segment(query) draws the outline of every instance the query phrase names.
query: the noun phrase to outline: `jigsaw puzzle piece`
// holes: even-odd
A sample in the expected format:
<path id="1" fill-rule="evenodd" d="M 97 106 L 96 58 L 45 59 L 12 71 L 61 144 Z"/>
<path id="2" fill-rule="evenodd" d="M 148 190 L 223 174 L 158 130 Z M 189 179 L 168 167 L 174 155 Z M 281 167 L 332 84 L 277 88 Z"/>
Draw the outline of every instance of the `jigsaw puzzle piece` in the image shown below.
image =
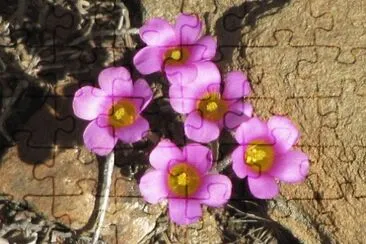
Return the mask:
<path id="1" fill-rule="evenodd" d="M 290 41 L 292 37 L 292 33 L 285 30 L 274 32 L 274 36 L 279 45 L 272 47 L 265 47 L 259 48 L 249 47 L 242 49 L 242 55 L 251 68 L 249 71 L 251 75 L 250 78 L 253 90 L 252 98 L 261 97 L 274 100 L 273 106 L 267 110 L 272 114 L 286 115 L 288 111 L 285 110 L 286 99 L 289 97 L 303 96 L 315 91 L 315 87 L 309 86 L 309 81 L 299 82 L 297 78 L 297 63 L 301 60 L 316 60 L 316 56 L 315 48 L 309 47 L 298 48 L 290 45 Z M 295 93 L 293 87 L 297 87 Z"/>
<path id="2" fill-rule="evenodd" d="M 353 146 L 352 149 L 355 155 L 355 159 L 354 161 L 349 163 L 349 167 L 347 168 L 346 175 L 347 183 L 351 184 L 352 192 L 351 196 L 357 199 L 365 198 L 366 194 L 365 195 L 366 190 L 365 187 L 366 175 L 366 171 L 364 165 L 364 163 L 366 159 L 366 146 L 362 145 L 358 145 L 360 146 Z"/>
<path id="3" fill-rule="evenodd" d="M 352 49 L 357 48 L 366 48 L 366 36 L 364 30 L 366 23 L 366 12 L 363 0 L 359 0 L 343 1 L 339 0 L 335 1 L 315 1 L 311 0 L 311 8 L 315 15 L 320 16 L 326 14 L 331 14 L 333 19 L 333 28 L 329 31 L 320 28 L 316 30 L 316 44 L 320 46 L 331 46 L 340 48 L 340 53 L 337 55 L 336 60 L 341 63 L 352 64 L 355 62 L 355 58 L 352 53 Z M 332 9 L 328 7 L 332 5 Z"/>
<path id="4" fill-rule="evenodd" d="M 310 146 L 319 145 L 320 135 L 320 131 L 322 126 L 321 122 L 322 116 L 318 113 L 317 106 L 317 101 L 316 97 L 314 98 L 304 98 L 298 97 L 300 98 L 288 98 L 285 103 L 287 112 L 287 116 L 291 118 L 297 118 L 294 122 L 297 126 L 301 134 L 299 145 L 308 145 Z"/>
<path id="5" fill-rule="evenodd" d="M 360 80 L 344 80 L 342 84 L 343 84 L 342 95 L 338 101 L 337 105 L 338 107 L 338 114 L 339 122 L 335 130 L 338 137 L 345 146 L 349 148 L 356 146 L 363 145 L 363 143 L 366 139 L 365 134 L 359 132 L 366 131 L 365 123 L 364 122 L 366 118 L 364 111 L 366 104 L 366 100 L 363 95 L 358 95 L 362 86 Z M 351 151 L 349 151 L 348 157 L 351 157 Z"/>
<path id="6" fill-rule="evenodd" d="M 92 213 L 94 206 L 94 197 L 96 189 L 96 180 L 85 178 L 81 176 L 74 186 L 74 190 L 76 187 L 79 193 L 75 194 L 54 194 L 53 212 L 52 213 L 54 218 L 69 226 L 74 229 L 79 229 L 85 226 L 89 219 Z M 59 182 L 55 182 L 56 184 Z"/>
<path id="7" fill-rule="evenodd" d="M 218 35 L 220 39 L 219 43 L 232 46 L 236 45 L 240 42 L 252 47 L 263 47 L 276 46 L 277 42 L 273 34 L 277 31 L 282 30 L 288 30 L 292 32 L 291 45 L 296 46 L 309 46 L 315 44 L 315 34 L 316 30 L 321 28 L 328 31 L 331 30 L 332 19 L 330 15 L 325 14 L 315 16 L 311 10 L 309 1 L 270 1 L 250 1 L 246 2 L 241 5 L 233 7 L 225 12 L 222 18 L 218 23 L 216 27 L 219 31 Z M 277 18 L 271 18 L 275 12 Z M 241 35 L 236 34 L 240 31 Z M 226 38 L 230 36 L 233 38 Z"/>
<path id="8" fill-rule="evenodd" d="M 97 71 L 100 71 L 102 67 L 104 67 L 114 63 L 114 50 L 105 48 L 80 47 L 76 46 L 66 47 L 43 48 L 39 54 L 38 53 L 40 61 L 37 65 L 37 75 L 57 86 L 61 86 L 65 85 L 60 81 L 67 77 L 71 77 L 77 80 L 82 84 L 84 82 L 90 82 L 94 80 L 98 77 Z"/>
<path id="9" fill-rule="evenodd" d="M 54 191 L 56 195 L 77 195 L 82 193 L 80 188 L 75 187 L 80 180 L 84 179 L 97 180 L 96 161 L 95 157 L 92 153 L 88 151 L 83 147 L 80 148 L 70 149 L 59 151 L 54 155 L 53 160 L 48 163 L 44 164 L 36 165 L 34 168 L 34 176 L 38 179 L 52 179 L 54 183 Z"/>
<path id="10" fill-rule="evenodd" d="M 53 188 L 52 179 L 48 178 L 37 178 L 34 174 L 34 165 L 25 162 L 19 157 L 19 153 L 16 147 L 11 147 L 3 154 L 0 166 L 1 192 L 7 193 L 11 193 L 15 199 L 22 200 L 26 196 L 30 195 L 37 196 L 48 196 L 52 195 L 54 190 Z M 19 177 L 19 173 L 20 171 L 23 177 Z M 36 152 L 37 152 L 37 149 L 32 149 Z"/>
<path id="11" fill-rule="evenodd" d="M 59 130 L 62 130 L 71 132 L 74 127 L 74 120 L 71 116 L 64 118 L 59 118 L 58 111 L 55 110 L 56 105 L 55 98 L 49 97 L 43 105 L 40 110 L 35 113 L 22 128 L 17 130 L 14 137 L 19 142 L 18 147 L 20 154 L 23 158 L 23 159 L 32 163 L 42 162 L 50 156 L 51 152 L 56 146 L 55 136 Z M 39 149 L 38 154 L 28 153 L 29 148 Z M 46 129 L 39 126 L 41 124 L 47 124 Z M 63 145 L 58 145 L 61 147 Z"/>
<path id="12" fill-rule="evenodd" d="M 48 10 L 45 16 L 45 24 L 44 28 L 43 33 L 48 33 L 53 36 L 42 38 L 48 40 L 49 44 L 47 45 L 52 46 L 67 45 L 67 40 L 69 40 L 71 36 L 75 35 L 75 33 L 78 29 L 78 25 L 80 24 L 80 16 L 76 12 L 69 9 L 61 5 L 51 5 Z"/>
<path id="13" fill-rule="evenodd" d="M 116 200 L 116 206 L 117 210 L 113 212 L 108 212 L 106 215 L 106 222 L 110 223 L 102 228 L 102 235 L 115 241 L 113 242 L 107 242 L 110 243 L 141 243 L 150 233 L 156 229 L 159 216 L 162 214 L 162 209 L 158 205 L 148 206 L 143 206 L 146 204 L 141 201 L 135 198 L 122 197 L 118 197 Z M 109 235 L 107 234 L 113 232 L 114 236 Z"/>
<path id="14" fill-rule="evenodd" d="M 119 242 L 123 242 L 127 241 L 133 243 L 138 243 L 156 227 L 156 221 L 162 213 L 165 208 L 159 205 L 147 205 L 145 201 L 141 199 L 140 193 L 136 181 L 125 177 L 121 177 L 121 173 L 115 168 L 112 180 L 113 184 L 112 185 L 108 209 L 106 213 L 106 221 L 110 226 L 106 226 L 102 229 L 102 233 L 105 235 L 114 230 L 116 234 L 114 238 Z M 141 161 L 136 163 L 142 163 Z"/>

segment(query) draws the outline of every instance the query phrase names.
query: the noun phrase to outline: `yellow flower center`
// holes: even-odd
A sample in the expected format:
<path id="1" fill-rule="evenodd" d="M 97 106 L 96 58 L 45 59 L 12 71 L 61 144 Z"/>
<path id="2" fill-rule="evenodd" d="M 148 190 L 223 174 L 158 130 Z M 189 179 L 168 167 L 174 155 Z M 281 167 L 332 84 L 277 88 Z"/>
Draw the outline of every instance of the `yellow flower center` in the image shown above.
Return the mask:
<path id="1" fill-rule="evenodd" d="M 184 47 L 174 47 L 176 48 L 169 49 L 165 52 L 164 56 L 165 64 L 172 65 L 181 65 L 185 63 L 188 60 L 189 56 L 189 52 L 188 48 Z"/>
<path id="2" fill-rule="evenodd" d="M 170 56 L 172 59 L 177 61 L 181 59 L 182 53 L 180 50 L 173 50 L 170 55 Z"/>
<path id="3" fill-rule="evenodd" d="M 199 100 L 197 104 L 197 108 L 202 114 L 203 118 L 213 121 L 217 121 L 223 118 L 223 117 L 228 110 L 228 106 L 226 102 L 225 101 L 221 99 L 221 95 L 218 93 L 209 93 L 204 95 L 202 99 Z"/>
<path id="4" fill-rule="evenodd" d="M 134 123 L 137 117 L 136 107 L 135 106 L 132 101 L 131 101 L 127 99 L 122 99 L 112 106 L 109 111 L 109 124 L 115 128 L 119 128 L 123 127 L 128 126 Z"/>
<path id="5" fill-rule="evenodd" d="M 258 172 L 266 172 L 272 167 L 274 159 L 274 151 L 273 146 L 268 143 L 264 141 L 258 140 L 259 141 L 254 141 L 249 144 L 245 152 L 244 158 L 246 165 L 250 167 L 253 171 Z"/>
<path id="6" fill-rule="evenodd" d="M 172 192 L 176 195 L 180 197 L 185 197 L 190 196 L 195 193 L 198 189 L 201 183 L 200 176 L 196 168 L 193 166 L 189 164 L 185 163 L 177 163 L 179 164 L 173 166 L 169 173 L 168 178 L 168 186 L 171 191 Z"/>

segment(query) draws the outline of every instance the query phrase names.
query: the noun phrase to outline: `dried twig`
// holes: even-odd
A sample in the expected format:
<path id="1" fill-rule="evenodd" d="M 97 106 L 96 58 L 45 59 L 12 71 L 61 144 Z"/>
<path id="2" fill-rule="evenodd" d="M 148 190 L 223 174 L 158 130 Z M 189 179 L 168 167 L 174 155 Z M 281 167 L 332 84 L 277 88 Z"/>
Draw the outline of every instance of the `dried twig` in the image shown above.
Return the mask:
<path id="1" fill-rule="evenodd" d="M 92 244 L 96 244 L 99 238 L 101 230 L 104 220 L 106 211 L 108 206 L 108 202 L 111 185 L 112 180 L 112 176 L 114 165 L 115 160 L 114 157 L 114 152 L 112 151 L 107 157 L 103 174 L 102 191 L 102 193 L 98 200 L 99 200 L 99 208 L 97 217 L 95 222 L 95 226 L 91 229 L 95 229 L 95 232 L 93 237 Z"/>

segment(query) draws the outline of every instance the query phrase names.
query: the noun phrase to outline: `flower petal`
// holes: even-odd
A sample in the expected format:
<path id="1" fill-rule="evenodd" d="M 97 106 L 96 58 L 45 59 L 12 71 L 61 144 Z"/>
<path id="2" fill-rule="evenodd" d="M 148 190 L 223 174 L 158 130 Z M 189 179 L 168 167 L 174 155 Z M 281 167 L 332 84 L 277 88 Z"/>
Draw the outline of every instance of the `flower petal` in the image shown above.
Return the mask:
<path id="1" fill-rule="evenodd" d="M 98 126 L 97 121 L 93 119 L 86 128 L 83 135 L 84 142 L 86 147 L 95 153 L 102 156 L 106 155 L 112 151 L 117 142 L 117 138 L 113 137 L 112 129 L 109 127 L 102 127 Z"/>
<path id="2" fill-rule="evenodd" d="M 206 84 L 221 83 L 221 78 L 220 73 L 217 67 L 214 63 L 208 61 L 206 62 L 202 62 L 187 64 L 179 66 L 165 65 L 165 69 L 167 77 L 171 84 L 175 84 L 185 86 L 195 84 Z"/>
<path id="3" fill-rule="evenodd" d="M 216 53 L 217 45 L 216 41 L 213 37 L 209 36 L 206 36 L 201 38 L 191 47 L 190 48 L 190 56 L 189 61 L 193 62 L 206 60 L 210 60 L 214 57 Z"/>
<path id="4" fill-rule="evenodd" d="M 208 61 L 207 62 L 203 62 L 195 63 L 196 66 L 198 71 L 194 82 L 198 84 L 213 84 L 213 83 L 217 84 L 221 83 L 221 77 L 220 72 L 216 65 L 212 62 Z"/>
<path id="5" fill-rule="evenodd" d="M 248 171 L 244 161 L 244 147 L 242 146 L 238 146 L 233 152 L 231 156 L 232 162 L 233 171 L 234 171 L 236 175 L 240 178 L 244 178 L 248 175 Z"/>
<path id="6" fill-rule="evenodd" d="M 144 200 L 152 204 L 155 204 L 166 198 L 168 195 L 168 190 L 166 184 L 166 172 L 158 170 L 152 170 L 152 171 L 145 173 L 142 177 L 140 181 L 139 187 L 142 197 L 143 195 Z"/>
<path id="7" fill-rule="evenodd" d="M 297 129 L 293 123 L 287 118 L 282 116 L 274 116 L 269 119 L 268 123 L 268 128 L 270 132 L 275 139 L 275 145 L 276 151 L 280 152 L 281 153 L 287 152 L 296 142 L 299 136 L 299 133 Z"/>
<path id="8" fill-rule="evenodd" d="M 193 223 L 198 221 L 202 215 L 202 210 L 199 201 L 191 199 L 188 199 L 173 198 L 169 199 L 169 215 L 171 220 L 175 223 L 180 225 L 184 225 Z"/>
<path id="9" fill-rule="evenodd" d="M 227 176 L 218 174 L 214 174 L 210 175 L 206 175 L 203 179 L 203 184 L 198 192 L 195 194 L 195 198 L 199 200 L 201 204 L 205 204 L 209 206 L 216 207 L 222 206 L 224 204 L 230 199 L 232 191 L 232 185 L 230 180 Z"/>
<path id="10" fill-rule="evenodd" d="M 175 65 L 165 65 L 165 69 L 166 75 L 168 80 L 171 84 L 184 85 L 190 84 L 196 80 L 197 74 L 198 71 L 196 65 L 192 64 L 184 64 L 179 66 Z"/>
<path id="11" fill-rule="evenodd" d="M 140 98 L 141 100 L 141 106 L 138 107 L 139 111 L 143 111 L 150 102 L 152 100 L 153 94 L 153 93 L 150 87 L 146 81 L 147 80 L 143 79 L 139 78 L 141 79 L 136 80 L 133 86 L 133 94 L 134 98 Z"/>
<path id="12" fill-rule="evenodd" d="M 125 143 L 132 143 L 136 142 L 140 140 L 145 136 L 146 136 L 149 130 L 149 125 L 148 121 L 144 118 L 140 116 L 136 119 L 136 120 L 132 125 L 120 128 L 115 130 L 115 133 L 117 137 Z"/>
<path id="13" fill-rule="evenodd" d="M 229 106 L 231 107 L 229 109 L 229 110 L 224 116 L 224 126 L 228 129 L 230 130 L 235 129 L 243 122 L 247 121 L 251 117 L 253 112 L 253 108 L 251 104 L 239 101 Z"/>
<path id="14" fill-rule="evenodd" d="M 173 161 L 184 161 L 185 159 L 181 150 L 173 143 L 169 140 L 165 139 L 160 141 L 156 147 L 152 150 L 149 156 L 149 160 L 151 165 L 156 169 L 168 170 L 168 168 Z"/>
<path id="15" fill-rule="evenodd" d="M 165 48 L 157 48 L 159 47 L 147 46 L 149 47 L 145 47 L 137 52 L 133 59 L 133 61 L 134 65 L 139 72 L 144 75 L 149 74 L 156 72 L 161 71 L 163 66 L 163 55 Z"/>
<path id="16" fill-rule="evenodd" d="M 210 149 L 200 144 L 196 143 L 192 143 L 188 144 L 182 149 L 184 157 L 189 164 L 193 165 L 203 174 L 207 173 L 211 168 L 212 164 L 212 153 Z"/>
<path id="17" fill-rule="evenodd" d="M 207 143 L 214 140 L 218 138 L 220 134 L 220 130 L 218 125 L 210 121 L 204 120 L 201 116 L 199 112 L 195 111 L 194 111 L 188 115 L 185 121 L 184 125 L 185 133 L 188 138 L 197 142 L 206 143 Z"/>
<path id="18" fill-rule="evenodd" d="M 98 77 L 98 82 L 102 90 L 106 92 L 109 95 L 123 97 L 127 97 L 131 95 L 133 90 L 133 86 L 130 74 L 128 70 L 126 68 L 122 67 L 111 67 L 105 69 L 101 71 Z"/>
<path id="19" fill-rule="evenodd" d="M 272 176 L 265 174 L 261 174 L 256 178 L 248 177 L 248 184 L 250 191 L 254 197 L 261 199 L 270 199 L 274 197 L 279 193 L 279 189 L 277 184 L 275 180 Z"/>
<path id="20" fill-rule="evenodd" d="M 243 122 L 238 128 L 235 133 L 235 137 L 238 143 L 243 144 L 249 144 L 252 140 L 256 139 L 261 138 L 261 139 L 269 137 L 268 134 L 268 129 L 266 123 L 263 122 L 256 117 L 253 117 L 247 121 Z"/>
<path id="21" fill-rule="evenodd" d="M 195 109 L 195 105 L 197 102 L 196 93 L 195 88 L 187 86 L 185 87 L 178 85 L 174 84 L 170 86 L 169 91 L 169 100 L 172 107 L 176 112 L 186 114 L 191 112 Z"/>
<path id="22" fill-rule="evenodd" d="M 96 119 L 99 114 L 105 112 L 106 107 L 105 107 L 107 100 L 106 95 L 101 89 L 89 86 L 85 86 L 76 91 L 74 97 L 72 107 L 73 105 L 73 110 L 76 116 L 82 119 L 89 120 Z"/>
<path id="23" fill-rule="evenodd" d="M 242 72 L 237 71 L 235 72 L 229 72 L 224 78 L 225 83 L 224 88 L 223 97 L 228 100 L 233 100 L 240 99 L 249 95 L 251 91 L 251 88 L 247 78 Z"/>
<path id="24" fill-rule="evenodd" d="M 164 46 L 174 44 L 176 43 L 176 37 L 175 32 L 173 28 L 166 20 L 159 18 L 153 18 L 145 23 L 139 30 L 139 33 L 141 38 L 147 45 L 156 46 Z"/>
<path id="25" fill-rule="evenodd" d="M 290 151 L 285 154 L 281 155 L 280 157 L 276 158 L 276 161 L 273 166 L 269 172 L 272 176 L 276 177 L 283 181 L 291 183 L 295 183 L 304 181 L 309 171 L 309 161 L 308 156 L 304 153 L 300 151 Z"/>
<path id="26" fill-rule="evenodd" d="M 200 35 L 202 28 L 202 24 L 198 16 L 194 15 L 187 15 L 183 13 L 181 13 L 177 18 L 175 26 L 175 31 L 177 39 L 178 40 L 180 44 L 192 44 L 196 42 Z"/>

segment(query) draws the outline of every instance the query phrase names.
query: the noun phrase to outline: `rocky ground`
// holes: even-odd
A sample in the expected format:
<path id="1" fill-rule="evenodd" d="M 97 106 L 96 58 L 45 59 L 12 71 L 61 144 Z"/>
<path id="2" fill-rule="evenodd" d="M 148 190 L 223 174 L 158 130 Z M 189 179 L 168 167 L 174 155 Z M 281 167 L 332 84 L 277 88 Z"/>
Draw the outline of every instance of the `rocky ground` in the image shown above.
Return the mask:
<path id="1" fill-rule="evenodd" d="M 186 227 L 178 227 L 168 221 L 165 205 L 148 205 L 141 199 L 137 186 L 140 177 L 147 168 L 147 156 L 161 136 L 170 138 L 180 145 L 184 143 L 181 121 L 170 109 L 166 100 L 162 99 L 167 87 L 166 81 L 159 75 L 151 75 L 147 77 L 155 93 L 155 99 L 144 115 L 151 121 L 152 132 L 147 140 L 131 145 L 118 145 L 109 206 L 102 236 L 106 243 L 294 243 L 362 243 L 366 237 L 363 228 L 365 224 L 365 173 L 364 166 L 366 155 L 365 137 L 366 75 L 366 7 L 363 0 L 260 0 L 256 1 L 222 0 L 161 0 L 96 1 L 6 0 L 0 2 L 0 149 L 0 191 L 3 196 L 0 203 L 0 236 L 11 241 L 17 238 L 24 238 L 30 243 L 34 241 L 48 243 L 58 238 L 63 242 L 87 242 L 97 209 L 94 202 L 100 191 L 100 181 L 104 160 L 90 153 L 83 147 L 82 134 L 86 124 L 73 116 L 71 105 L 73 93 L 83 84 L 95 84 L 97 75 L 104 66 L 121 65 L 129 67 L 135 77 L 139 76 L 131 64 L 131 59 L 138 48 L 142 47 L 135 30 L 151 17 L 163 17 L 173 22 L 179 12 L 196 13 L 204 20 L 206 34 L 216 35 L 219 47 L 215 60 L 222 71 L 241 70 L 248 74 L 253 90 L 250 99 L 258 116 L 266 118 L 274 114 L 286 115 L 292 119 L 303 134 L 297 146 L 310 155 L 311 163 L 310 174 L 305 183 L 297 185 L 281 185 L 281 195 L 270 201 L 257 201 L 248 194 L 245 183 L 235 181 L 233 198 L 224 209 L 205 209 L 202 222 Z M 225 134 L 221 142 L 219 160 L 232 150 L 232 139 Z M 228 166 L 223 172 L 231 176 L 232 170 Z"/>

